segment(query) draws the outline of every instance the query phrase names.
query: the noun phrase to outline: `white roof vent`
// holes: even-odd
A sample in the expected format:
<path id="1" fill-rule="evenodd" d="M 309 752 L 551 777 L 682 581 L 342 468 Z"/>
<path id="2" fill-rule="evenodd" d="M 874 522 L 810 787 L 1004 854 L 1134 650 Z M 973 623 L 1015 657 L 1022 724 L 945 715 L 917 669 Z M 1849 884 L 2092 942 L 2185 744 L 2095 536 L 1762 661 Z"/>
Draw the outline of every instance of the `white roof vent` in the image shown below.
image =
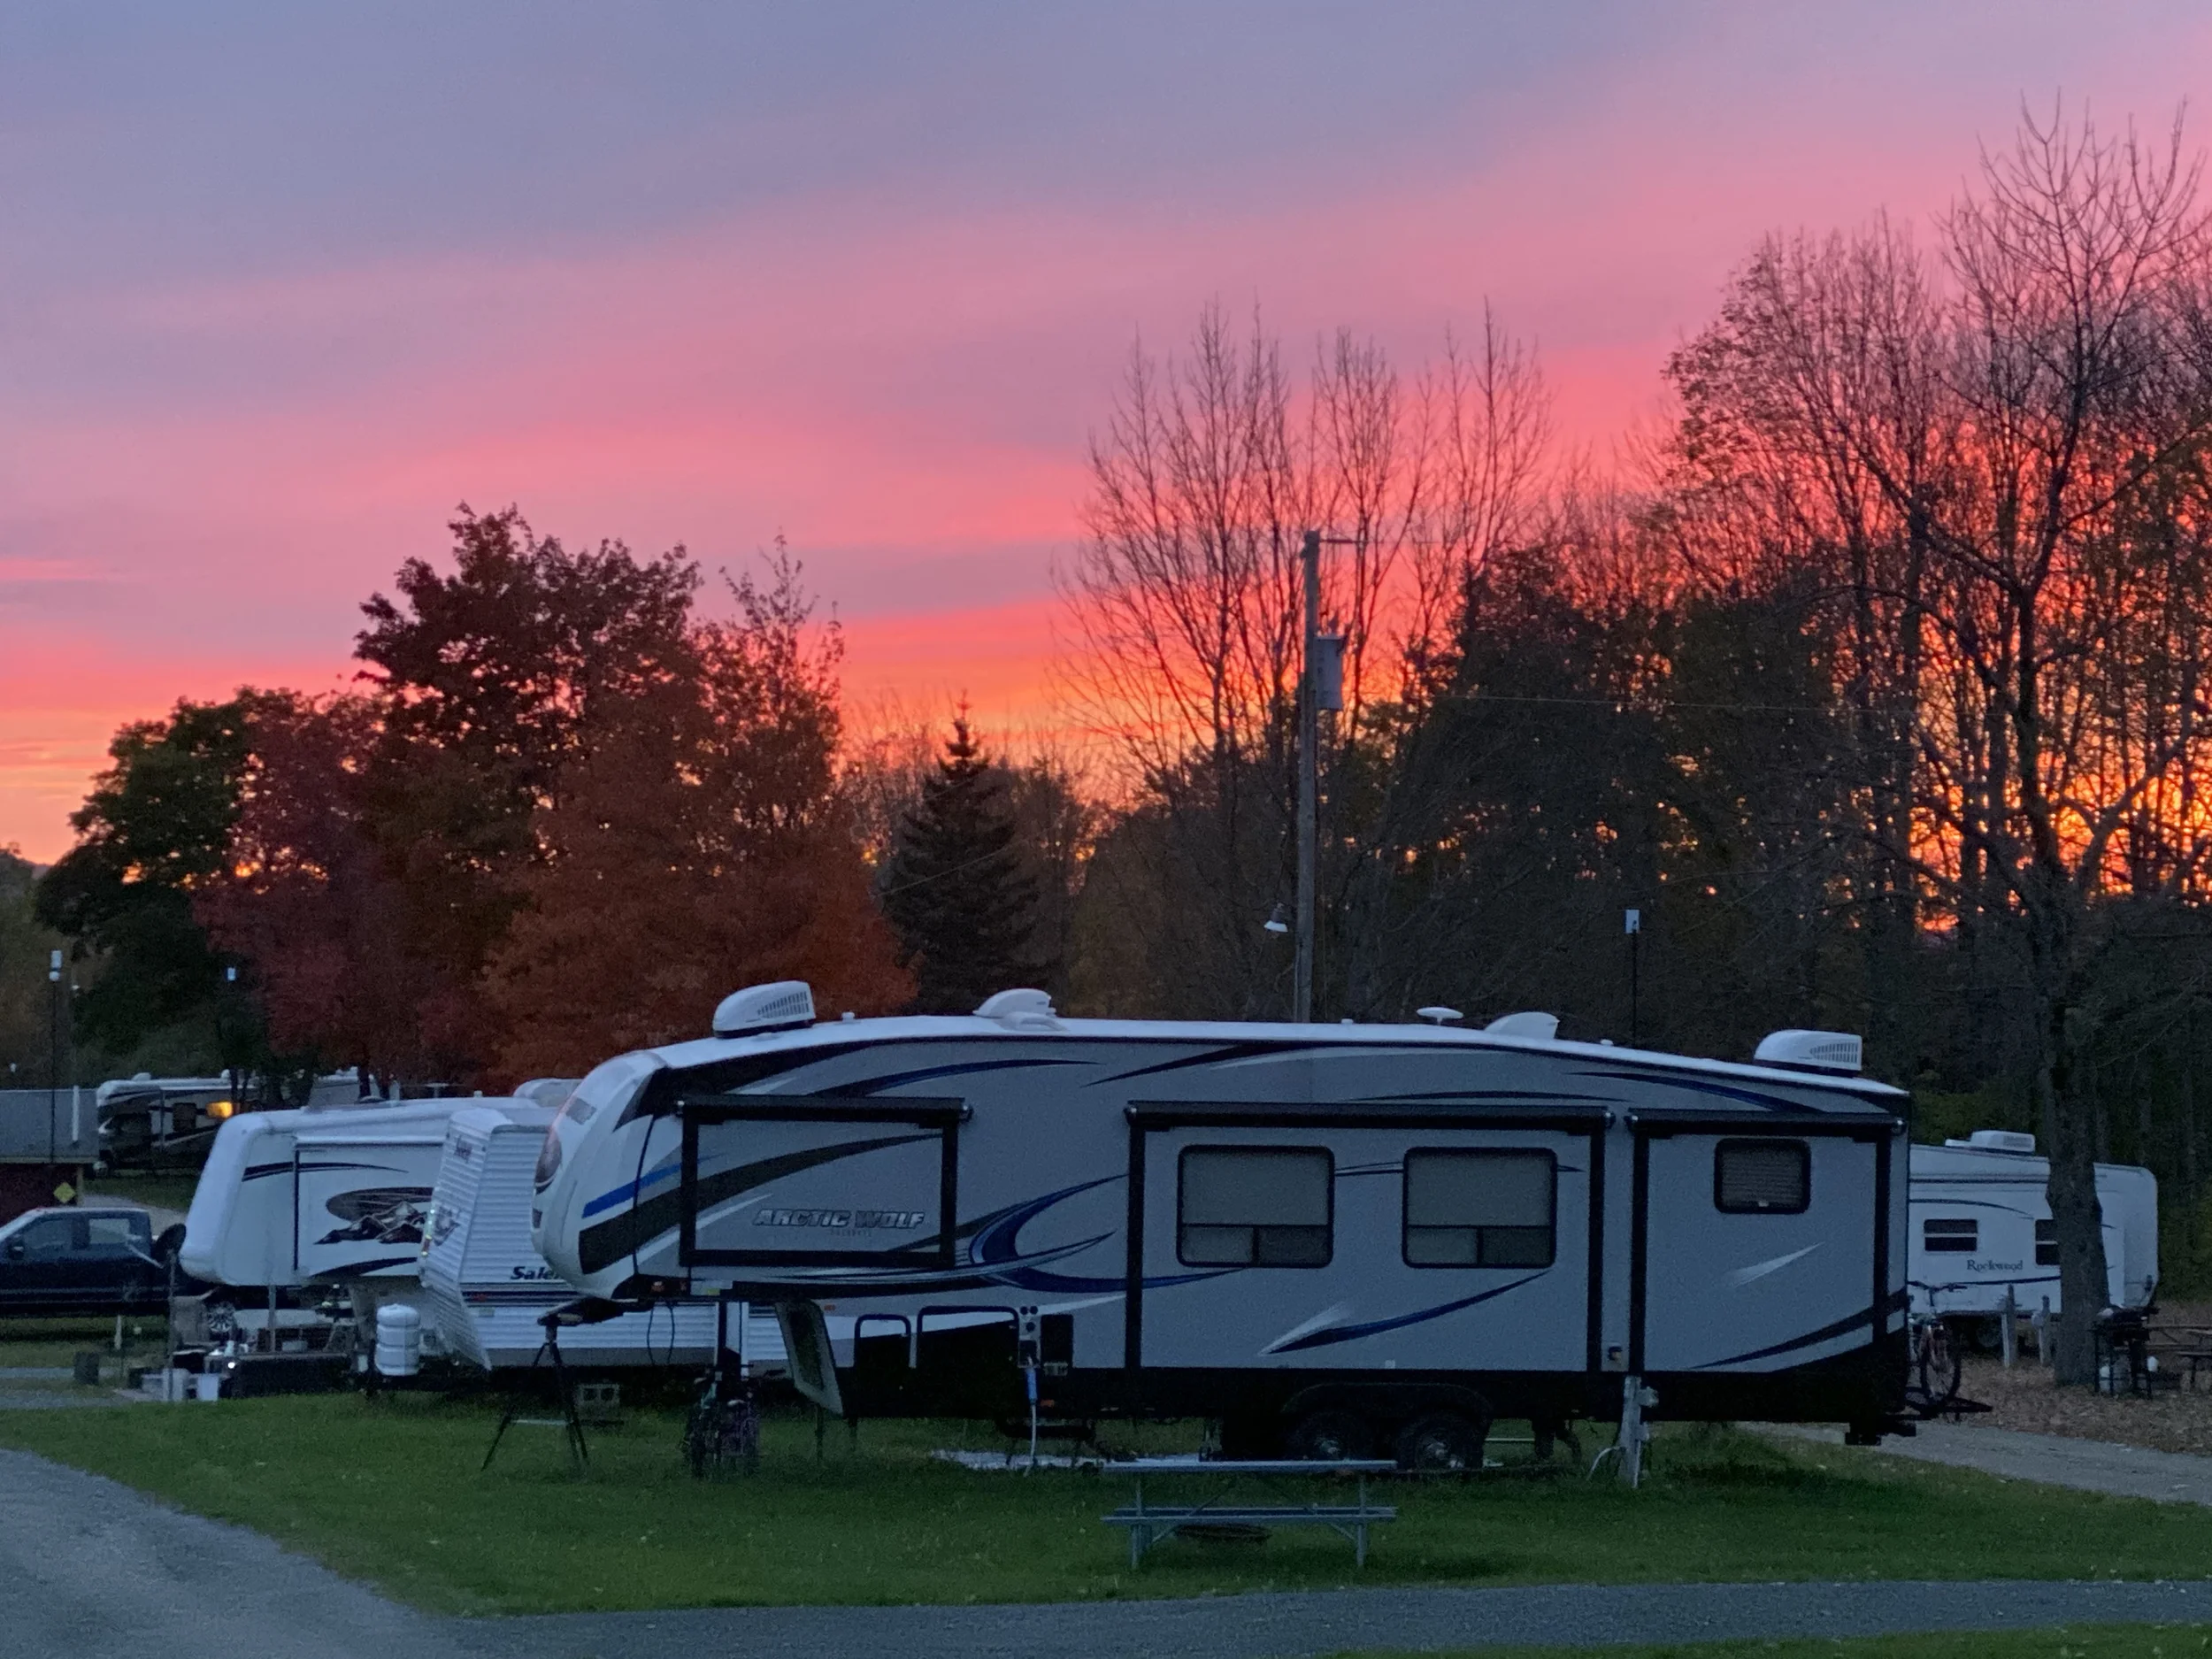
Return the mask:
<path id="1" fill-rule="evenodd" d="M 752 986 L 731 994 L 718 1005 L 712 1023 L 713 1034 L 726 1038 L 805 1025 L 814 1022 L 815 1011 L 810 986 L 805 981 L 787 980 Z"/>
<path id="2" fill-rule="evenodd" d="M 1014 1029 L 1062 1030 L 1049 993 L 1034 988 L 1010 988 L 995 993 L 987 998 L 974 1010 L 979 1017 L 993 1019 Z"/>
<path id="3" fill-rule="evenodd" d="M 1490 1022 L 1484 1029 L 1488 1034 L 1546 1041 L 1555 1040 L 1559 1022 L 1557 1017 L 1541 1011 L 1524 1011 L 1505 1015 Z"/>
<path id="4" fill-rule="evenodd" d="M 513 1092 L 513 1097 L 544 1106 L 557 1109 L 565 1104 L 581 1079 L 578 1078 L 541 1078 L 530 1079 L 518 1086 Z"/>
<path id="5" fill-rule="evenodd" d="M 1755 1052 L 1755 1061 L 1781 1066 L 1854 1074 L 1862 1070 L 1863 1047 L 1861 1036 L 1854 1033 L 1792 1029 L 1772 1032 L 1761 1041 Z"/>
<path id="6" fill-rule="evenodd" d="M 1947 1140 L 1946 1146 L 2017 1154 L 2032 1155 L 2037 1150 L 2034 1134 L 2023 1132 L 1985 1129 L 1973 1132 L 1966 1141 Z"/>
<path id="7" fill-rule="evenodd" d="M 1460 1010 L 1445 1005 L 1429 1005 L 1416 1010 L 1417 1018 L 1428 1021 L 1440 1026 L 1458 1022 L 1463 1018 Z"/>

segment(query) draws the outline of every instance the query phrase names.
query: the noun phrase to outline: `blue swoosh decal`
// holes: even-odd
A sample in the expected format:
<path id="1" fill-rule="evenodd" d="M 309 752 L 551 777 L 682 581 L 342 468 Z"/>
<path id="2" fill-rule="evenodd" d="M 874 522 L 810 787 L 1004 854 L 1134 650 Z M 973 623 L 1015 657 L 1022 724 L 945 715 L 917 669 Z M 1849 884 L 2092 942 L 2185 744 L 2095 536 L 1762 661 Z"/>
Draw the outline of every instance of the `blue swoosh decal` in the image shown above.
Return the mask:
<path id="1" fill-rule="evenodd" d="M 829 1086 L 815 1093 L 823 1095 L 877 1095 L 884 1091 L 913 1083 L 1002 1070 L 1048 1066 L 1089 1065 L 1096 1062 L 1078 1059 L 1037 1057 L 1002 1059 L 943 1065 L 891 1074 L 863 1081 L 856 1087 L 849 1083 Z"/>
<path id="2" fill-rule="evenodd" d="M 1010 1208 L 982 1222 L 969 1251 L 972 1263 L 990 1270 L 993 1280 L 1021 1288 L 1063 1294 L 1107 1294 L 1126 1291 L 1126 1276 L 1079 1276 L 1046 1271 L 1033 1263 L 1060 1259 L 1113 1238 L 1112 1232 L 1101 1233 L 1073 1247 L 1063 1247 L 1025 1260 L 1020 1256 L 1017 1234 L 1025 1225 L 1064 1200 L 1100 1187 L 1126 1180 L 1125 1175 L 1118 1174 L 1083 1182 Z M 1144 1279 L 1146 1289 L 1176 1286 L 1222 1276 L 1222 1270 Z"/>
<path id="3" fill-rule="evenodd" d="M 588 1202 L 581 1211 L 583 1218 L 588 1218 L 618 1203 L 638 1198 L 645 1188 L 675 1178 L 679 1172 L 679 1161 L 671 1160 L 648 1171 L 638 1179 L 612 1189 Z"/>
<path id="4" fill-rule="evenodd" d="M 1264 1349 L 1263 1353 L 1286 1353 L 1347 1341 L 1432 1320 L 1507 1294 L 1545 1276 L 1542 1271 L 1496 1287 L 1431 1309 L 1376 1321 L 1350 1325 L 1329 1327 Z"/>
<path id="5" fill-rule="evenodd" d="M 1800 1115 L 1822 1110 L 1742 1087 L 1678 1075 L 1653 1078 L 1647 1073 L 1623 1071 L 1603 1070 L 1583 1073 L 1621 1080 L 1647 1083 L 1657 1082 L 1665 1086 L 1710 1094 L 1758 1106 L 1770 1111 L 1780 1110 Z"/>

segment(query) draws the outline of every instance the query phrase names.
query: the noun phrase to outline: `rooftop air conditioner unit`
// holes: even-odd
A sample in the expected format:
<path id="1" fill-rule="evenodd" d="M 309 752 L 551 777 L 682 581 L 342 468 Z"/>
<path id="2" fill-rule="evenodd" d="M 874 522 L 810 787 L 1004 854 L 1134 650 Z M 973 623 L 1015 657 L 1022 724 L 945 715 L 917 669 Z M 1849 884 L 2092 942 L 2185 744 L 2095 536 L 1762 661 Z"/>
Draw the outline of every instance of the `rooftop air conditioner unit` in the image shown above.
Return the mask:
<path id="1" fill-rule="evenodd" d="M 770 982 L 746 987 L 726 996 L 717 1008 L 712 1021 L 713 1035 L 726 1038 L 808 1025 L 815 1021 L 815 1010 L 810 986 L 803 980 Z"/>
<path id="2" fill-rule="evenodd" d="M 1048 993 L 1034 988 L 1010 988 L 994 994 L 977 1008 L 976 1014 L 1015 1029 L 1056 1030 L 1063 1029 Z"/>
<path id="3" fill-rule="evenodd" d="M 1772 1032 L 1761 1041 L 1755 1052 L 1755 1061 L 1774 1065 L 1855 1075 L 1863 1069 L 1863 1039 L 1858 1034 L 1798 1029 Z"/>
<path id="4" fill-rule="evenodd" d="M 1556 1016 L 1540 1011 L 1522 1011 L 1505 1015 L 1491 1021 L 1484 1028 L 1487 1034 L 1548 1041 L 1555 1040 L 1559 1022 Z"/>
<path id="5" fill-rule="evenodd" d="M 2032 1155 L 2037 1150 L 2034 1134 L 2022 1132 L 1985 1129 L 1973 1132 L 1966 1140 L 1947 1139 L 1945 1144 L 1948 1147 Z"/>

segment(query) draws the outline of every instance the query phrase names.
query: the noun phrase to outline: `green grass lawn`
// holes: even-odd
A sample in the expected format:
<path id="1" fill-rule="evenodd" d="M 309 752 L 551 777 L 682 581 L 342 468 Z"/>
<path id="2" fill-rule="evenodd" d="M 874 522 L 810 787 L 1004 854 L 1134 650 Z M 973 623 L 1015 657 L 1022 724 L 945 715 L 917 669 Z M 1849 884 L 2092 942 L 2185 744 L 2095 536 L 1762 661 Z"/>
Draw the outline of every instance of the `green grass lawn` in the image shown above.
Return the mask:
<path id="1" fill-rule="evenodd" d="M 2212 1652 L 2212 1627 L 2194 1626 L 2095 1626 L 2011 1633 L 1970 1632 L 1845 1640 L 1759 1640 L 1593 1648 L 1486 1648 L 1465 1650 L 1457 1655 L 1430 1654 L 1425 1659 L 2183 1659 Z M 1341 1659 L 1390 1659 L 1376 1653 Z"/>
<path id="2" fill-rule="evenodd" d="M 1473 1482 L 1390 1483 L 1402 1520 L 1379 1531 L 1365 1573 L 1356 1573 L 1348 1544 L 1316 1528 L 1280 1529 L 1263 1544 L 1166 1542 L 1132 1574 L 1121 1537 L 1098 1519 L 1128 1496 L 1125 1479 L 1063 1471 L 976 1472 L 928 1460 L 932 1446 L 996 1442 L 957 1424 L 869 1424 L 854 1450 L 834 1425 L 818 1463 L 810 1417 L 772 1417 L 758 1474 L 697 1482 L 680 1465 L 675 1412 L 639 1412 L 621 1429 L 594 1434 L 590 1473 L 572 1477 L 556 1430 L 517 1427 L 488 1474 L 478 1471 L 495 1417 L 489 1405 L 410 1395 L 374 1402 L 343 1394 L 87 1412 L 0 1412 L 0 1440 L 118 1478 L 200 1513 L 248 1525 L 426 1608 L 467 1612 L 639 1609 L 706 1604 L 1066 1600 L 1346 1585 L 1984 1577 L 2203 1577 L 2212 1558 L 2212 1512 L 2032 1487 L 1824 1446 L 1782 1447 L 1747 1435 L 1686 1429 L 1661 1439 L 1653 1475 L 1640 1493 L 1563 1473 L 1501 1473 Z M 1287 1482 L 1271 1501 L 1300 1501 L 1309 1488 Z"/>
<path id="3" fill-rule="evenodd" d="M 136 1316 L 124 1319 L 124 1352 L 117 1354 L 114 1317 L 47 1318 L 0 1316 L 0 1368 L 67 1368 L 80 1351 L 97 1351 L 103 1356 L 104 1375 L 110 1383 L 120 1383 L 126 1364 L 145 1365 L 158 1363 L 165 1350 L 165 1322 L 159 1316 Z M 10 1388 L 26 1386 L 19 1379 L 8 1379 Z"/>

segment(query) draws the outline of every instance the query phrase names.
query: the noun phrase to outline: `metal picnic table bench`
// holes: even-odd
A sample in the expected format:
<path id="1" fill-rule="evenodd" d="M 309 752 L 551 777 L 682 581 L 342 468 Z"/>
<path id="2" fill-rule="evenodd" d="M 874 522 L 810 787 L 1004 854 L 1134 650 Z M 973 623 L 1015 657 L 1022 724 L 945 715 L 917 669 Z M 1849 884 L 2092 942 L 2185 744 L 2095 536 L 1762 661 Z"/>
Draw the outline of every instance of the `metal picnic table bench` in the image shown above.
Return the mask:
<path id="1" fill-rule="evenodd" d="M 1364 1567 L 1370 1526 L 1397 1519 L 1397 1508 L 1367 1502 L 1368 1475 L 1394 1471 L 1397 1463 L 1387 1459 L 1297 1460 L 1208 1460 L 1162 1456 L 1102 1464 L 1102 1473 L 1134 1478 L 1133 1502 L 1102 1517 L 1104 1525 L 1126 1527 L 1133 1571 L 1151 1545 L 1187 1526 L 1321 1525 L 1328 1526 L 1354 1543 L 1356 1565 Z M 1263 1476 L 1351 1474 L 1357 1477 L 1357 1498 L 1355 1505 L 1228 1505 L 1214 1498 L 1195 1505 L 1146 1506 L 1142 1486 L 1147 1476 Z"/>

